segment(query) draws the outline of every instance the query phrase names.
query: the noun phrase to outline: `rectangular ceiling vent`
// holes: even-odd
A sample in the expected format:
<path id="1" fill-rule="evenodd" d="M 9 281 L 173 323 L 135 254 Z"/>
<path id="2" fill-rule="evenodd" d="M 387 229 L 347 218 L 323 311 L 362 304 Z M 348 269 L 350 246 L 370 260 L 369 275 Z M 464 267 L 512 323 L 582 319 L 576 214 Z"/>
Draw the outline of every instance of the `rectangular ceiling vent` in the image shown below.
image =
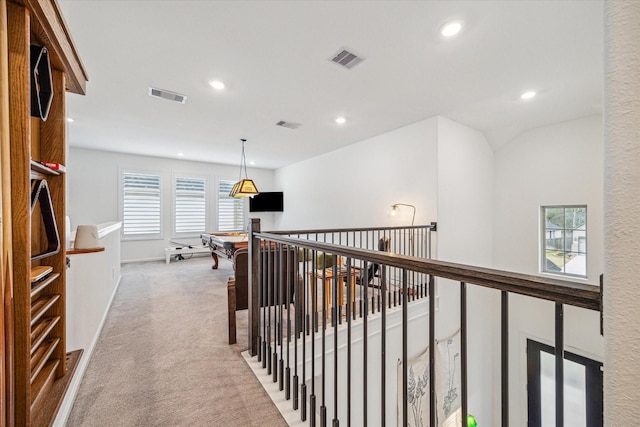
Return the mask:
<path id="1" fill-rule="evenodd" d="M 300 123 L 283 121 L 280 121 L 275 124 L 278 126 L 279 126 L 291 129 L 296 129 L 302 125 Z"/>
<path id="2" fill-rule="evenodd" d="M 149 96 L 154 97 L 160 98 L 172 101 L 181 103 L 182 104 L 186 104 L 187 96 L 177 93 L 169 91 L 151 87 L 149 87 Z"/>
<path id="3" fill-rule="evenodd" d="M 366 59 L 359 56 L 345 49 L 341 49 L 329 60 L 344 68 L 349 70 L 351 69 Z"/>

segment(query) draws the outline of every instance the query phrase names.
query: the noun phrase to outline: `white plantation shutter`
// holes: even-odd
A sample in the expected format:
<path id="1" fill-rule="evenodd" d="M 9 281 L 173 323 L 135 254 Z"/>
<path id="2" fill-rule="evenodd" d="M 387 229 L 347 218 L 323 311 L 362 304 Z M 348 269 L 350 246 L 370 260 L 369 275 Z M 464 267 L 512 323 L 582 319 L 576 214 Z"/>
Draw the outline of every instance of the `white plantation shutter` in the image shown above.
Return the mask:
<path id="1" fill-rule="evenodd" d="M 176 177 L 175 182 L 175 233 L 201 233 L 206 231 L 206 181 L 202 178 L 198 178 Z"/>
<path id="2" fill-rule="evenodd" d="M 122 205 L 123 209 L 122 215 L 123 223 L 123 236 L 144 237 L 159 236 L 161 233 L 161 201 L 160 176 L 156 175 L 129 173 L 124 172 L 123 175 L 123 186 L 122 191 L 123 201 Z"/>
<path id="3" fill-rule="evenodd" d="M 233 181 L 220 180 L 219 183 L 218 208 L 218 231 L 240 231 L 245 229 L 245 224 L 244 203 L 242 198 L 238 198 L 230 197 L 229 194 L 235 182 Z"/>

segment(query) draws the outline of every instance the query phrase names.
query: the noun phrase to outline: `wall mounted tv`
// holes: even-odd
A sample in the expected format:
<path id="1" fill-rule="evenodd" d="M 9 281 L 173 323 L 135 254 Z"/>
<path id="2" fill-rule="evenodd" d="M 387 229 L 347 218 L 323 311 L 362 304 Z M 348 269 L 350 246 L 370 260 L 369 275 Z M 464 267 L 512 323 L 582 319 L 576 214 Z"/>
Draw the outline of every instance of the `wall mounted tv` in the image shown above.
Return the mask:
<path id="1" fill-rule="evenodd" d="M 284 207 L 283 202 L 283 192 L 260 192 L 259 194 L 249 199 L 249 212 L 282 212 Z"/>

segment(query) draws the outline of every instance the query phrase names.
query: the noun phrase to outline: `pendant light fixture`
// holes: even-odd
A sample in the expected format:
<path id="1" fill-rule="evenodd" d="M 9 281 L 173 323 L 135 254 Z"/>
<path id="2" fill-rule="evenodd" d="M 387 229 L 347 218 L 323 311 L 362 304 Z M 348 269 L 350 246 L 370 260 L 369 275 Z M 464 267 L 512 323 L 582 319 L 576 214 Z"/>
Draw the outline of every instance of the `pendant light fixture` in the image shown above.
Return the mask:
<path id="1" fill-rule="evenodd" d="M 242 143 L 242 149 L 239 180 L 233 187 L 229 195 L 231 197 L 239 198 L 246 197 L 251 197 L 260 194 L 252 179 L 248 179 L 247 175 L 245 154 L 244 145 L 247 139 L 241 139 Z M 242 177 L 242 173 L 244 167 L 244 180 Z"/>

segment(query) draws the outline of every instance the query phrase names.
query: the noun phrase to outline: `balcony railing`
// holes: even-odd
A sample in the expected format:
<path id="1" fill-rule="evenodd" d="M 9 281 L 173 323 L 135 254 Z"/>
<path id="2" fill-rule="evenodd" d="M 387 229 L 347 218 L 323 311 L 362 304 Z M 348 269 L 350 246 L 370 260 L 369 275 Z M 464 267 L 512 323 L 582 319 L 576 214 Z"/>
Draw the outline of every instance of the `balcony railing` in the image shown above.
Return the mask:
<path id="1" fill-rule="evenodd" d="M 563 376 L 564 340 L 563 310 L 566 305 L 601 311 L 600 289 L 596 286 L 434 260 L 430 259 L 431 234 L 436 228 L 435 224 L 412 227 L 294 231 L 261 234 L 259 220 L 252 220 L 249 245 L 249 348 L 251 356 L 256 356 L 303 421 L 308 421 L 310 426 L 326 426 L 330 416 L 332 425 L 384 425 L 397 396 L 388 396 L 387 387 L 390 354 L 398 353 L 403 369 L 398 374 L 401 421 L 407 425 L 411 395 L 416 386 L 408 373 L 409 349 L 410 328 L 409 311 L 413 319 L 428 316 L 428 372 L 429 426 L 436 426 L 436 310 L 437 288 L 454 286 L 459 289 L 460 361 L 461 368 L 459 405 L 460 425 L 466 427 L 468 410 L 468 308 L 467 291 L 469 285 L 495 289 L 500 293 L 501 415 L 501 426 L 509 426 L 509 333 L 509 294 L 518 294 L 555 302 L 555 348 L 556 426 L 564 426 L 564 380 Z M 379 330 L 379 338 L 370 338 L 370 327 Z M 387 322 L 392 319 L 401 327 L 399 333 Z M 379 417 L 371 418 L 372 408 L 379 408 Z M 375 390 L 370 378 L 377 377 Z M 395 346 L 399 335 L 400 349 Z"/>

